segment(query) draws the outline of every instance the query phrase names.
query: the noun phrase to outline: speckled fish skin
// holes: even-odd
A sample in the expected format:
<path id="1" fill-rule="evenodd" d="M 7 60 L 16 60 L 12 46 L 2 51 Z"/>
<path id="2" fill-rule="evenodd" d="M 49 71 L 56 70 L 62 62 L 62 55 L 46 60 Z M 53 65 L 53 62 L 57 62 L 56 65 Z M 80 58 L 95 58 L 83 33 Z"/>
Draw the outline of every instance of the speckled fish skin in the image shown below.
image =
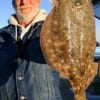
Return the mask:
<path id="1" fill-rule="evenodd" d="M 84 91 L 89 84 L 88 81 L 91 82 L 93 79 L 95 75 L 97 68 L 96 70 L 96 65 L 94 62 L 94 55 L 96 44 L 95 31 L 95 27 L 94 14 L 92 4 L 90 0 L 54 0 L 55 3 L 51 11 L 48 15 L 43 25 L 40 36 L 40 41 L 43 54 L 48 64 L 53 68 L 61 73 L 64 73 L 66 78 L 68 78 L 70 81 L 73 87 L 75 94 L 79 94 L 80 92 Z M 85 100 L 85 98 L 83 99 L 76 96 L 76 100 Z M 91 74 L 89 74 L 89 73 L 92 68 L 95 71 Z"/>

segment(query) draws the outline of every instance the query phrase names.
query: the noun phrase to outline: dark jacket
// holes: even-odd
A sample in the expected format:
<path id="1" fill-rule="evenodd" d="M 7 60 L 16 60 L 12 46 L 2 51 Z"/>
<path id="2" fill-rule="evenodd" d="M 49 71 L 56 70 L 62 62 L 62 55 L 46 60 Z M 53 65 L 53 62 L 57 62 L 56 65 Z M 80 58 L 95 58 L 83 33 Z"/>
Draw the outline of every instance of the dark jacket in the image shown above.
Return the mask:
<path id="1" fill-rule="evenodd" d="M 15 39 L 15 26 L 11 25 L 8 25 L 8 26 L 1 29 L 0 30 L 0 100 L 61 100 L 61 99 L 59 91 L 59 74 L 51 68 L 46 64 L 41 51 L 39 38 L 39 34 L 41 30 L 41 27 L 43 22 L 41 21 L 42 22 L 35 23 L 23 38 L 22 41 L 19 37 L 17 42 Z M 20 28 L 18 25 L 17 28 L 18 33 L 20 33 Z"/>

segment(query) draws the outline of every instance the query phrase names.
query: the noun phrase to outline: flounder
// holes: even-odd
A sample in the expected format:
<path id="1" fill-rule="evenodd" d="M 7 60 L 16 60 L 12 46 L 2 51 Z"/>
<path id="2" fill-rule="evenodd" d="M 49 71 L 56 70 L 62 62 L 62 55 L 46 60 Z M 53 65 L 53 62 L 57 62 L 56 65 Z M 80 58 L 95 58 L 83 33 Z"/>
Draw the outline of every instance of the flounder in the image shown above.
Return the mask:
<path id="1" fill-rule="evenodd" d="M 95 29 L 95 25 L 93 7 L 91 1 L 92 0 L 53 0 L 54 5 L 52 9 L 48 15 L 43 25 L 40 36 L 40 42 L 44 57 L 47 62 L 51 67 L 65 76 L 65 78 L 68 78 L 71 83 L 72 87 L 75 94 L 75 100 L 85 100 L 86 98 L 85 94 L 85 90 L 90 83 L 93 79 L 97 71 L 97 64 L 94 63 L 94 55 L 96 44 Z"/>

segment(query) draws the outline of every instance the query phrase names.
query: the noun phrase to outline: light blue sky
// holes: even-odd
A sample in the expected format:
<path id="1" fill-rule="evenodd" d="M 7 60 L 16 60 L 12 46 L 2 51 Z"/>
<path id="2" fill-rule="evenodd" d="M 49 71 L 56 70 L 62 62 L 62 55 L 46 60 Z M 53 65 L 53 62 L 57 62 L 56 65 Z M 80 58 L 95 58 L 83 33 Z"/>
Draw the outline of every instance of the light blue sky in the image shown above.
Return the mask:
<path id="1" fill-rule="evenodd" d="M 0 28 L 6 25 L 7 25 L 8 18 L 9 18 L 12 13 L 14 13 L 13 7 L 12 6 L 12 2 L 11 4 L 12 0 L 0 0 Z M 43 8 L 48 12 L 49 12 L 51 8 L 51 4 L 50 4 L 49 0 L 41 0 L 41 8 Z M 96 40 L 100 42 L 100 20 L 99 22 L 96 18 L 95 20 L 96 28 Z"/>

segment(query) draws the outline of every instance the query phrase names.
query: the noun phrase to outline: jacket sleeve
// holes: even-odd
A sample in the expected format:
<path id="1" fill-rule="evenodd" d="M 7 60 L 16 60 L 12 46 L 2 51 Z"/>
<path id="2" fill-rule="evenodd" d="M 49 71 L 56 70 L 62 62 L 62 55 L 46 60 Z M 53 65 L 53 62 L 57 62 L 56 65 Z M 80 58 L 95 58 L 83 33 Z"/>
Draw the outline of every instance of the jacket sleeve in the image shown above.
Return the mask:
<path id="1" fill-rule="evenodd" d="M 6 84 L 6 82 L 9 78 L 10 74 L 11 75 L 13 69 L 15 57 L 16 52 L 15 54 L 15 48 L 13 40 L 11 37 L 11 35 L 6 33 L 5 31 L 1 31 L 0 29 L 0 86 L 4 84 L 5 82 Z"/>

